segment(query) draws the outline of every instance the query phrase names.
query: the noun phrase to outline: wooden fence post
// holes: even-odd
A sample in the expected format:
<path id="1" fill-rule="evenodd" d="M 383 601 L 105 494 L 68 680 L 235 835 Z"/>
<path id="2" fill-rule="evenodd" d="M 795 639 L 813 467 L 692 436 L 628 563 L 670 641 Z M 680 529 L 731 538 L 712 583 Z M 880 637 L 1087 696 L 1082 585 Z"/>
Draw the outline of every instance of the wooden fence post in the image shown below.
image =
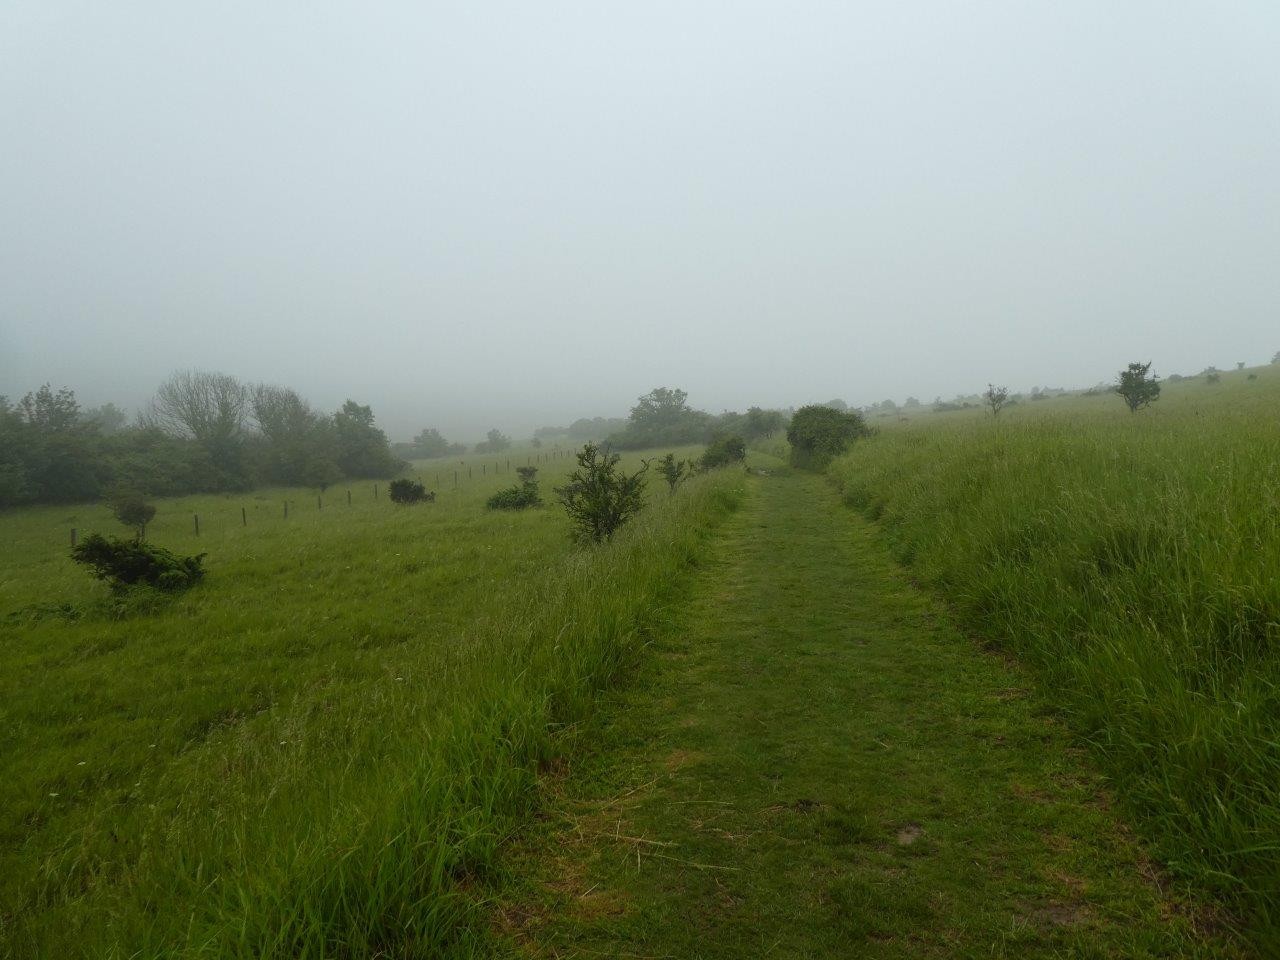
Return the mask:
<path id="1" fill-rule="evenodd" d="M 194 522 L 194 531 L 196 536 L 199 536 L 200 529 L 198 512 L 197 514 L 193 514 Z"/>
<path id="2" fill-rule="evenodd" d="M 77 543 L 77 531 L 75 527 L 71 528 L 70 537 L 71 545 L 74 549 Z"/>
<path id="3" fill-rule="evenodd" d="M 347 491 L 347 497 L 348 505 L 351 506 L 352 502 L 352 496 L 351 491 L 349 488 Z"/>
<path id="4" fill-rule="evenodd" d="M 286 498 L 283 507 L 283 516 L 287 521 L 288 515 L 288 502 Z"/>
<path id="5" fill-rule="evenodd" d="M 247 517 L 246 508 L 242 506 L 242 525 L 247 527 Z"/>

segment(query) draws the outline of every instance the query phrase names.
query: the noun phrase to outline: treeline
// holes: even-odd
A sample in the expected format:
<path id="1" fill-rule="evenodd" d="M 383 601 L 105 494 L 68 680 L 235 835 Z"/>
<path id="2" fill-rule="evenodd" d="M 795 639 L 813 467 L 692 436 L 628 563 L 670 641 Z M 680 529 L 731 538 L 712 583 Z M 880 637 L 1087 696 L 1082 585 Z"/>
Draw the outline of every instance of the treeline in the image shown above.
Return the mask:
<path id="1" fill-rule="evenodd" d="M 728 412 L 716 416 L 690 407 L 685 390 L 660 387 L 639 398 L 624 426 L 607 436 L 608 445 L 617 449 L 647 449 L 657 447 L 709 443 L 721 437 L 736 436 L 748 442 L 765 438 L 785 428 L 789 418 L 781 411 L 750 407 L 746 413 Z"/>
<path id="2" fill-rule="evenodd" d="M 45 386 L 13 403 L 0 396 L 0 507 L 24 504 L 86 501 L 128 493 L 161 496 L 249 489 L 262 483 L 324 487 L 348 478 L 389 478 L 406 466 L 392 453 L 385 433 L 376 426 L 372 408 L 349 399 L 333 414 L 316 411 L 292 389 L 265 384 L 250 385 L 224 374 L 190 371 L 175 373 L 161 385 L 144 413 L 133 424 L 111 403 L 95 410 L 82 410 L 72 390 Z"/>

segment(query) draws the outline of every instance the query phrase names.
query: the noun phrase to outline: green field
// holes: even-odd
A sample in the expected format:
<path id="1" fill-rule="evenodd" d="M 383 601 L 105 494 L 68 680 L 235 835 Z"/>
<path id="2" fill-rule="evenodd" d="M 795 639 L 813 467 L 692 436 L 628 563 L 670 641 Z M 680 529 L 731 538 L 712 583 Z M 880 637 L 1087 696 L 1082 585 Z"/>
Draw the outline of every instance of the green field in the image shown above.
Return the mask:
<path id="1" fill-rule="evenodd" d="M 651 477 L 646 511 L 609 546 L 578 548 L 551 493 L 574 462 L 548 452 L 413 465 L 437 502 L 398 508 L 370 483 L 316 490 L 272 490 L 161 501 L 147 539 L 183 553 L 207 552 L 207 579 L 185 595 L 116 597 L 69 560 L 70 533 L 124 532 L 103 506 L 34 507 L 0 515 L 0 818 L 0 956 L 13 957 L 403 958 L 445 956 L 832 956 L 852 945 L 865 957 L 1242 957 L 1271 952 L 1280 935 L 1280 375 L 1280 365 L 1167 385 L 1159 402 L 1133 416 L 1107 392 L 1017 403 L 995 419 L 977 409 L 884 417 L 822 476 L 784 468 L 785 443 L 763 443 L 741 467 L 703 473 L 672 497 Z M 521 512 L 487 511 L 483 504 L 528 457 L 539 457 L 546 506 Z"/>
<path id="2" fill-rule="evenodd" d="M 569 543 L 567 519 L 555 505 L 514 513 L 485 511 L 484 497 L 514 480 L 504 459 L 469 460 L 454 490 L 449 463 L 415 465 L 430 489 L 442 470 L 437 503 L 397 508 L 368 484 L 326 491 L 283 490 L 161 501 L 147 539 L 180 552 L 208 552 L 206 582 L 180 598 L 120 604 L 69 560 L 70 529 L 124 533 L 101 506 L 33 508 L 0 515 L 0 754 L 0 949 L 12 957 L 287 957 L 431 955 L 449 945 L 465 953 L 477 902 L 476 884 L 494 868 L 496 850 L 532 802 L 537 771 L 555 760 L 598 692 L 626 669 L 670 585 L 699 551 L 705 532 L 736 503 L 741 471 L 698 478 L 674 498 L 652 488 L 650 509 L 611 546 L 583 551 Z M 573 464 L 564 456 L 542 465 L 544 496 Z"/>
<path id="3" fill-rule="evenodd" d="M 847 500 L 879 523 L 900 562 L 948 601 L 965 629 L 1033 664 L 1045 691 L 1093 747 L 1124 809 L 1174 875 L 1220 897 L 1263 942 L 1280 937 L 1280 578 L 1280 365 L 1167 384 L 1158 403 L 1132 416 L 1115 395 L 1058 398 L 1013 406 L 994 421 L 976 411 L 926 415 L 904 421 L 876 421 L 883 429 L 833 465 L 831 472 Z"/>

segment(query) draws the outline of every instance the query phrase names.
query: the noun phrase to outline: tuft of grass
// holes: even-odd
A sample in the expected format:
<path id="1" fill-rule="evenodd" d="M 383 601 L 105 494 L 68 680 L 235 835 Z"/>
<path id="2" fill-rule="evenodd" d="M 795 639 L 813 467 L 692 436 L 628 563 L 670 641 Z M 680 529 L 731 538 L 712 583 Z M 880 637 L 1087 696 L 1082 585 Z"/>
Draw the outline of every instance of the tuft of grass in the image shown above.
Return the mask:
<path id="1" fill-rule="evenodd" d="M 323 507 L 299 490 L 288 522 L 274 490 L 244 526 L 238 499 L 192 498 L 162 504 L 147 536 L 180 550 L 197 543 L 209 552 L 207 581 L 179 599 L 117 617 L 102 615 L 102 586 L 67 575 L 66 547 L 49 534 L 67 523 L 66 507 L 4 514 L 0 526 L 21 548 L 0 563 L 8 613 L 0 631 L 0 955 L 75 957 L 350 957 L 466 954 L 472 950 L 484 879 L 498 868 L 498 851 L 536 805 L 538 772 L 556 761 L 599 693 L 634 662 L 672 584 L 699 554 L 710 528 L 737 504 L 742 478 L 730 475 L 701 478 L 673 498 L 662 495 L 612 544 L 583 552 L 570 548 L 566 518 L 551 510 L 487 514 L 483 499 L 510 478 L 490 472 L 414 511 L 395 510 L 387 500 L 330 493 Z M 74 507 L 75 524 L 88 531 L 105 510 Z M 195 511 L 202 512 L 202 537 L 183 531 Z"/>
<path id="2" fill-rule="evenodd" d="M 878 522 L 902 562 L 950 601 L 968 628 L 996 641 L 1034 665 L 1046 689 L 1098 752 L 1123 801 L 1168 867 L 1241 912 L 1259 942 L 1280 943 L 1280 649 L 1280 370 L 1225 373 L 1219 385 L 1196 380 L 1167 386 L 1158 404 L 1133 416 L 1114 395 L 1018 405 L 995 423 L 962 413 L 926 416 L 862 442 L 830 469 L 848 501 Z"/>

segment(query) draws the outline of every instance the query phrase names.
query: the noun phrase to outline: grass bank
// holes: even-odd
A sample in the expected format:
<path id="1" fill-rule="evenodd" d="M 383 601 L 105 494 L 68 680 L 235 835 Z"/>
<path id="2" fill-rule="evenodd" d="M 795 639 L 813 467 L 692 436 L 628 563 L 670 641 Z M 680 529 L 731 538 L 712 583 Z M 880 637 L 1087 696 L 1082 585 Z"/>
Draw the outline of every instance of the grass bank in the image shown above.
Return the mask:
<path id="1" fill-rule="evenodd" d="M 27 598 L 25 564 L 4 569 L 9 617 L 0 629 L 4 763 L 0 949 L 13 957 L 338 957 L 468 954 L 482 879 L 496 867 L 498 850 L 536 802 L 537 771 L 572 743 L 566 732 L 589 711 L 597 694 L 634 660 L 669 588 L 701 551 L 704 538 L 741 496 L 741 474 L 726 471 L 692 481 L 674 498 L 656 494 L 649 509 L 613 545 L 581 553 L 568 548 L 566 519 L 551 508 L 514 515 L 482 512 L 483 487 L 413 510 L 367 505 L 338 520 L 318 508 L 306 526 L 228 526 L 200 543 L 211 552 L 207 582 L 170 606 L 119 618 L 98 603 L 90 587 L 74 586 L 67 615 L 8 601 Z M 23 513 L 2 518 L 18 532 L 48 516 Z M 63 561 L 50 554 L 48 585 L 57 586 Z"/>
<path id="2" fill-rule="evenodd" d="M 1255 938 L 1274 947 L 1278 939 L 1280 892 L 1280 378 L 1273 370 L 1254 378 L 1232 373 L 1216 386 L 1194 381 L 1168 390 L 1158 405 L 1131 417 L 1114 397 L 1051 401 L 1008 411 L 1000 420 L 935 417 L 886 429 L 832 465 L 831 473 L 849 502 L 879 522 L 900 561 L 950 601 L 969 630 L 994 640 L 1034 665 L 1046 689 L 1096 749 L 1123 802 L 1163 860 L 1180 877 L 1218 896 L 1241 913 Z"/>

